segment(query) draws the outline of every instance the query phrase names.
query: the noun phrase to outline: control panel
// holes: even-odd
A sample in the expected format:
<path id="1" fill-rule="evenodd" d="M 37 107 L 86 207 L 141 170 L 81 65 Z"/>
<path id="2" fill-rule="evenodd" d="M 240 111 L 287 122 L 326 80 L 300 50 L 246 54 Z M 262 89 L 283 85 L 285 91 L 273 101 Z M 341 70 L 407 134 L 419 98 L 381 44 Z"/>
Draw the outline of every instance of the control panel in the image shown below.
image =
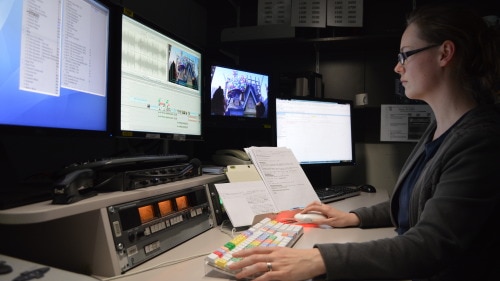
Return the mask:
<path id="1" fill-rule="evenodd" d="M 111 227 L 115 249 L 122 273 L 188 240 L 212 227 L 211 213 L 205 186 L 201 185 L 182 190 L 148 198 L 106 207 Z"/>

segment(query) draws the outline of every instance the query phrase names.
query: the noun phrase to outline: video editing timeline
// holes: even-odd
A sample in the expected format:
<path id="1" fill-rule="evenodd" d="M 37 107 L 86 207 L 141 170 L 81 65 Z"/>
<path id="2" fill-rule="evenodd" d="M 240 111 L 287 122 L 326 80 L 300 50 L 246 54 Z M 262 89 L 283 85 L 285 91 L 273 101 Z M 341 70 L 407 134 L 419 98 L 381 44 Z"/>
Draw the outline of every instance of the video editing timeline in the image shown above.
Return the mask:
<path id="1" fill-rule="evenodd" d="M 197 135 L 201 135 L 201 95 L 200 84 L 201 54 L 154 30 L 127 16 L 123 15 L 122 22 L 122 70 L 121 80 L 122 86 L 121 109 L 121 131 L 133 131 Z"/>
<path id="2" fill-rule="evenodd" d="M 210 209 L 205 186 L 199 185 L 179 191 L 107 207 L 107 211 L 113 236 L 113 240 L 122 273 L 198 235 L 212 227 L 212 221 L 210 217 Z"/>

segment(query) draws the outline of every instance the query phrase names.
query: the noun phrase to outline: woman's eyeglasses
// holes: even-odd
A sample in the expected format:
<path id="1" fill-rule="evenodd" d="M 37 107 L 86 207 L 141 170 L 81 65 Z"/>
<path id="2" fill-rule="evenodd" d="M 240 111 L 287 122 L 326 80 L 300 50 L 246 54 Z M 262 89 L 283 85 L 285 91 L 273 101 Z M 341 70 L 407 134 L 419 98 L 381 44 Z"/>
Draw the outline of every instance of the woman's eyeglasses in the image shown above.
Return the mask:
<path id="1" fill-rule="evenodd" d="M 402 52 L 398 53 L 398 62 L 403 66 L 406 60 L 406 59 L 412 55 L 416 54 L 425 50 L 435 47 L 440 46 L 440 44 L 434 44 L 436 45 L 432 45 L 425 47 L 421 48 L 405 52 Z"/>

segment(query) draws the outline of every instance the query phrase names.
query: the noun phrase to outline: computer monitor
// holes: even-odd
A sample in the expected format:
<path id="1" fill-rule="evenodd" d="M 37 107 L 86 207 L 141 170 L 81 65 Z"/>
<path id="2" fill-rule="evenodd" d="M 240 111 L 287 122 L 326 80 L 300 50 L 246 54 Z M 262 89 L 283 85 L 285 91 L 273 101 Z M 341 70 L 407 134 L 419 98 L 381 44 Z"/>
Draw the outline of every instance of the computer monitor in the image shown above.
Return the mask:
<path id="1" fill-rule="evenodd" d="M 93 0 L 39 1 L 27 1 L 8 0 L 2 2 L 0 21 L 0 124 L 2 132 L 11 131 L 23 133 L 46 134 L 64 132 L 73 134 L 77 132 L 106 134 L 107 129 L 108 83 L 108 68 L 111 3 Z"/>
<path id="2" fill-rule="evenodd" d="M 269 123 L 269 108 L 268 99 L 270 78 L 268 74 L 262 71 L 249 70 L 241 66 L 231 66 L 214 63 L 210 64 L 210 76 L 207 90 L 209 94 L 205 103 L 210 107 L 206 109 L 206 124 L 211 127 L 226 128 L 238 128 L 261 127 Z"/>
<path id="3" fill-rule="evenodd" d="M 276 146 L 290 148 L 300 164 L 314 187 L 326 186 L 330 184 L 330 172 L 331 166 L 346 166 L 355 164 L 355 148 L 353 139 L 352 120 L 353 104 L 351 100 L 345 100 L 296 96 L 298 97 L 276 97 L 275 102 L 275 122 Z"/>
<path id="4" fill-rule="evenodd" d="M 202 140 L 202 116 L 201 75 L 202 53 L 161 28 L 136 14 L 124 10 L 122 15 L 121 40 L 121 85 L 119 106 L 117 110 L 118 120 L 116 136 L 121 137 L 131 137 L 176 140 Z"/>

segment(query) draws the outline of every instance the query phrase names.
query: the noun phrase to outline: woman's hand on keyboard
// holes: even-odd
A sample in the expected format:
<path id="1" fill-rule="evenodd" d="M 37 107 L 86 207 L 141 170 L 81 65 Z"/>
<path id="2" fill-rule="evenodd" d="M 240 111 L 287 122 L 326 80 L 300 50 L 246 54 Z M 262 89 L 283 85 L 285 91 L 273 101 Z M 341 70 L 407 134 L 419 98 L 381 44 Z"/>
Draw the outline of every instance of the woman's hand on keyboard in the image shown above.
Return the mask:
<path id="1" fill-rule="evenodd" d="M 256 248 L 246 249 L 233 253 L 233 257 L 243 258 L 242 260 L 229 266 L 231 270 L 236 270 L 243 269 L 235 275 L 239 279 L 253 276 L 257 276 L 254 281 L 284 280 L 291 281 L 295 281 L 306 280 L 325 273 L 326 271 L 323 260 L 318 249 L 297 249 L 286 247 L 254 247 Z"/>
<path id="2" fill-rule="evenodd" d="M 314 212 L 318 212 L 322 214 L 328 218 L 322 219 L 318 219 L 315 223 L 332 226 L 333 227 L 348 227 L 359 226 L 360 222 L 359 218 L 356 214 L 342 211 L 335 208 L 329 205 L 322 204 L 321 202 L 315 201 L 305 207 L 301 212 L 302 213 Z"/>

